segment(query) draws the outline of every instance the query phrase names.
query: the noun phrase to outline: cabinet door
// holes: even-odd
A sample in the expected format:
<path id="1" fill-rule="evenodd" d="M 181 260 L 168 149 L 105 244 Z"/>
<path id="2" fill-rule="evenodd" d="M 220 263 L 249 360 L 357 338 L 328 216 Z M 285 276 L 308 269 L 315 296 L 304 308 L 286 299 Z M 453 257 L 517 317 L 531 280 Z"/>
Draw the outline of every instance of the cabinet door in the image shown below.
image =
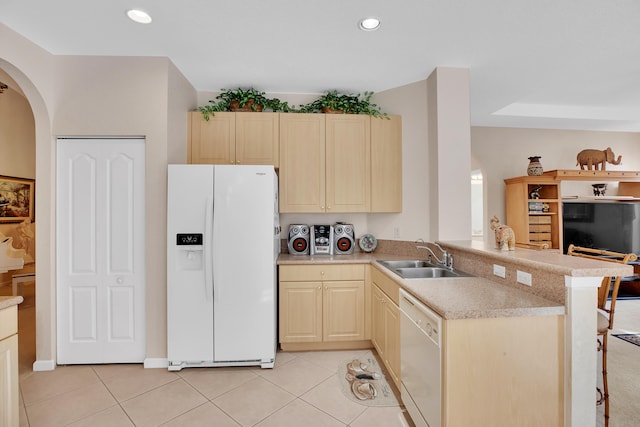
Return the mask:
<path id="1" fill-rule="evenodd" d="M 235 156 L 236 164 L 257 165 L 273 165 L 278 168 L 279 162 L 279 113 L 251 112 L 236 112 L 235 123 L 236 128 L 235 135 Z"/>
<path id="2" fill-rule="evenodd" d="M 383 306 L 384 312 L 384 333 L 386 346 L 383 360 L 396 386 L 400 389 L 400 326 L 399 307 L 394 304 L 391 300 L 387 298 Z"/>
<path id="3" fill-rule="evenodd" d="M 385 317 L 384 305 L 385 297 L 381 290 L 376 285 L 372 285 L 372 342 L 381 359 L 384 361 L 386 351 L 385 332 L 385 323 L 384 315 Z"/>
<path id="4" fill-rule="evenodd" d="M 18 336 L 17 334 L 0 341 L 0 427 L 11 427 L 19 425 L 19 411 L 18 370 Z"/>
<path id="5" fill-rule="evenodd" d="M 280 164 L 279 187 L 280 213 L 325 212 L 325 114 L 280 114 Z"/>
<path id="6" fill-rule="evenodd" d="M 329 114 L 326 118 L 326 160 L 327 164 L 326 187 L 326 212 L 369 212 L 371 206 L 370 202 L 371 174 L 371 140 L 370 115 Z"/>
<path id="7" fill-rule="evenodd" d="M 188 140 L 188 162 L 194 164 L 235 164 L 235 141 L 236 137 L 235 133 L 236 129 L 235 124 L 235 113 L 229 112 L 216 112 L 207 122 L 200 112 L 189 112 L 190 122 Z"/>
<path id="8" fill-rule="evenodd" d="M 400 116 L 390 116 L 389 119 L 372 117 L 371 122 L 371 212 L 402 212 L 402 124 Z"/>
<path id="9" fill-rule="evenodd" d="M 284 343 L 307 342 L 320 342 L 322 338 L 322 282 L 280 282 L 279 297 L 279 334 L 280 342 Z"/>
<path id="10" fill-rule="evenodd" d="M 335 282 L 324 282 L 323 313 L 323 341 L 339 341 L 364 340 L 364 281 L 337 281 Z"/>

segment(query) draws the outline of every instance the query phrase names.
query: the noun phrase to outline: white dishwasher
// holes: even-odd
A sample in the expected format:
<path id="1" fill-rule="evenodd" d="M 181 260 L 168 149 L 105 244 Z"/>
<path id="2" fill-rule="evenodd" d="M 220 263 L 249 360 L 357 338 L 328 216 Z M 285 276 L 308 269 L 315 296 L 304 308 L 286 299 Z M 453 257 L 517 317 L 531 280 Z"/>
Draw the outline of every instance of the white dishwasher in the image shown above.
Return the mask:
<path id="1" fill-rule="evenodd" d="M 408 293 L 400 288 L 400 306 L 401 318 L 400 322 L 401 370 L 401 398 L 411 417 L 417 427 L 441 427 L 441 392 L 442 388 L 441 379 L 441 317 Z"/>

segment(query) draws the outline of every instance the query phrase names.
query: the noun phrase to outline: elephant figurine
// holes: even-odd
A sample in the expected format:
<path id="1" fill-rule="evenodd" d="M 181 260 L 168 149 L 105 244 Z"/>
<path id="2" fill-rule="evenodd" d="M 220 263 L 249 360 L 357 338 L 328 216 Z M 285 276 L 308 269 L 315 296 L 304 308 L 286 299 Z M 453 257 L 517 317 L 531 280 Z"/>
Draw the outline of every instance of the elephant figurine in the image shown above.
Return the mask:
<path id="1" fill-rule="evenodd" d="M 587 169 L 588 170 L 606 170 L 606 162 L 610 163 L 614 165 L 618 165 L 622 162 L 620 154 L 616 160 L 612 150 L 609 146 L 606 150 L 586 149 L 578 153 L 576 166 L 579 165 L 581 170 Z"/>

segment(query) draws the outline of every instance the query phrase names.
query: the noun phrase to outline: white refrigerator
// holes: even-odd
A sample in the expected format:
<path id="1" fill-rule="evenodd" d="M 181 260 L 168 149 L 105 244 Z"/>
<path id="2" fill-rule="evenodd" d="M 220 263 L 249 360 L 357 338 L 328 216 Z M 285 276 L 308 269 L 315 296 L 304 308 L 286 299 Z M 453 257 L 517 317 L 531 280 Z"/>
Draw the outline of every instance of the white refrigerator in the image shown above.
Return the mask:
<path id="1" fill-rule="evenodd" d="M 235 366 L 258 365 L 264 368 L 274 367 L 277 340 L 277 301 L 276 262 L 280 249 L 280 231 L 277 194 L 277 178 L 273 166 L 209 165 L 190 165 L 168 165 L 167 227 L 167 330 L 169 371 L 177 371 L 187 367 Z"/>

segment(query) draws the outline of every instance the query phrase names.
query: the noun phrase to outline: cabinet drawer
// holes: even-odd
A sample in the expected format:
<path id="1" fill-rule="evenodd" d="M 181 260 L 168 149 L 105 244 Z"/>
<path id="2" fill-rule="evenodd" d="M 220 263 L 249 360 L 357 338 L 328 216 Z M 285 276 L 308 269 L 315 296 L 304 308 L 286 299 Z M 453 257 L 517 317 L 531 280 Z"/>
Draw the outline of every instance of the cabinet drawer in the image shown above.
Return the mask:
<path id="1" fill-rule="evenodd" d="M 529 216 L 529 224 L 551 224 L 551 216 L 545 215 L 539 215 L 535 216 Z"/>
<path id="2" fill-rule="evenodd" d="M 371 274 L 372 282 L 382 290 L 397 306 L 399 303 L 399 285 L 375 267 L 374 267 Z"/>
<path id="3" fill-rule="evenodd" d="M 279 281 L 329 281 L 352 280 L 364 280 L 365 274 L 364 272 L 365 268 L 365 264 L 352 264 L 334 265 L 325 264 L 323 265 L 283 265 L 279 266 Z"/>
<path id="4" fill-rule="evenodd" d="M 0 310 L 0 340 L 18 333 L 17 325 L 17 305 L 16 305 Z"/>
<path id="5" fill-rule="evenodd" d="M 550 241 L 551 239 L 551 233 L 530 233 L 529 236 L 529 240 L 532 241 L 538 242 L 545 241 Z"/>
<path id="6" fill-rule="evenodd" d="M 529 231 L 532 233 L 542 233 L 540 232 L 550 233 L 551 231 L 551 225 L 549 224 L 530 224 L 529 227 Z"/>

